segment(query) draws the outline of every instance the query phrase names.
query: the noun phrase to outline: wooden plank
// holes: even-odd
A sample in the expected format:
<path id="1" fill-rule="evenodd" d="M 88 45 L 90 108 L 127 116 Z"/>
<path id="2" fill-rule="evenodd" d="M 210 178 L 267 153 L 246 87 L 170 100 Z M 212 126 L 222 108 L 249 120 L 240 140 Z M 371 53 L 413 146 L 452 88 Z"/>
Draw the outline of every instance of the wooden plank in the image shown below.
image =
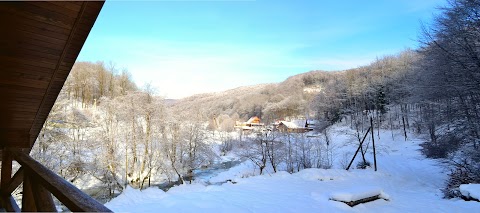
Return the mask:
<path id="1" fill-rule="evenodd" d="M 23 10 L 16 8 L 12 8 L 5 5 L 3 4 L 6 2 L 2 2 L 2 4 L 0 4 L 0 13 L 8 14 L 11 18 L 9 19 L 15 19 L 16 17 L 20 17 L 28 20 L 32 20 L 40 22 L 57 27 L 62 28 L 66 30 L 70 30 L 73 26 L 69 23 L 63 23 L 53 19 L 49 19 L 41 16 L 36 16 L 36 14 L 25 10 Z"/>
<path id="2" fill-rule="evenodd" d="M 45 77 L 49 79 L 52 77 L 53 71 L 52 69 L 38 67 L 30 65 L 24 64 L 20 64 L 8 63 L 0 62 L 0 66 L 3 68 L 1 69 L 7 71 L 10 73 L 19 73 L 23 76 L 28 76 L 28 75 Z"/>
<path id="3" fill-rule="evenodd" d="M 74 48 L 78 49 L 79 46 L 80 48 L 82 44 L 83 45 L 86 40 L 86 38 L 76 37 L 74 37 L 76 38 L 72 40 L 70 44 L 71 46 L 68 47 L 70 48 Z"/>
<path id="4" fill-rule="evenodd" d="M 31 181 L 33 193 L 35 196 L 35 204 L 38 212 L 55 212 L 57 211 L 52 197 L 51 193 L 44 188 L 38 181 L 34 179 L 30 179 Z"/>
<path id="5" fill-rule="evenodd" d="M 37 35 L 41 35 L 47 37 L 49 41 L 56 39 L 65 41 L 68 37 L 68 31 L 64 29 L 53 26 L 36 21 L 41 24 L 39 26 L 33 25 L 26 20 L 22 20 L 23 18 L 19 19 L 12 20 L 16 24 L 14 25 L 11 23 L 7 24 L 3 23 L 6 29 L 11 31 L 5 31 L 5 37 L 10 36 L 13 34 L 21 34 L 18 32 L 25 33 L 32 33 L 35 35 L 29 35 L 29 38 L 34 38 L 38 39 Z M 7 19 L 12 18 L 5 14 L 0 14 L 0 18 Z M 41 27 L 43 25 L 46 27 Z"/>
<path id="6" fill-rule="evenodd" d="M 7 100 L 2 103 L 3 104 L 8 108 L 14 108 L 17 110 L 27 112 L 33 112 L 32 109 L 38 109 L 39 105 L 40 105 L 40 101 L 34 101 L 36 102 L 30 101 L 15 101 Z M 10 115 L 6 115 L 5 118 L 11 118 L 11 116 Z"/>
<path id="7" fill-rule="evenodd" d="M 77 10 L 72 10 L 66 7 L 61 6 L 47 2 L 39 2 L 31 1 L 28 3 L 44 9 L 50 11 L 50 13 L 55 13 L 59 14 L 72 18 L 76 18 L 78 15 L 79 9 Z"/>
<path id="8" fill-rule="evenodd" d="M 9 120 L 10 119 L 14 121 L 16 120 L 20 120 L 33 119 L 34 115 L 34 112 L 22 112 L 18 113 L 11 113 L 13 114 L 9 116 Z"/>
<path id="9" fill-rule="evenodd" d="M 4 128 L 9 127 L 18 129 L 21 128 L 29 128 L 32 124 L 32 122 L 12 122 L 11 125 L 5 125 L 4 123 L 0 123 L 0 128 Z M 4 142 L 0 141 L 0 148 L 7 147 L 4 145 L 8 145 L 10 143 L 8 142 Z M 22 146 L 24 145 L 18 145 L 21 146 L 16 148 L 26 148 Z M 12 143 L 14 142 L 9 142 Z"/>
<path id="10" fill-rule="evenodd" d="M 81 2 L 73 2 L 57 1 L 53 1 L 49 3 L 56 5 L 66 8 L 67 8 L 73 11 L 79 11 L 81 7 Z"/>
<path id="11" fill-rule="evenodd" d="M 5 93 L 1 93 L 0 96 L 1 100 L 7 100 L 14 96 L 18 94 L 33 95 L 37 96 L 41 96 L 46 92 L 44 91 L 46 90 L 29 87 L 13 85 L 4 85 L 0 84 L 0 91 Z"/>
<path id="12" fill-rule="evenodd" d="M 23 186 L 22 205 L 22 212 L 36 212 L 37 210 L 35 203 L 35 197 L 32 188 L 32 184 L 31 180 L 33 177 L 32 178 L 32 173 L 27 169 L 26 173 L 24 176 Z"/>
<path id="13" fill-rule="evenodd" d="M 62 62 L 72 64 L 74 64 L 76 60 L 76 58 L 68 57 L 64 57 L 62 61 Z"/>
<path id="14" fill-rule="evenodd" d="M 25 78 L 21 78 L 8 76 L 1 76 L 0 80 L 0 84 L 3 85 L 11 85 L 27 87 L 32 88 L 43 89 L 47 89 L 49 84 L 49 81 L 37 80 L 29 79 Z"/>
<path id="15" fill-rule="evenodd" d="M 25 102 L 29 102 L 34 101 L 32 102 L 41 101 L 41 97 L 40 95 L 26 94 L 20 94 L 20 93 L 15 95 L 1 96 L 6 99 L 2 99 L 2 102 L 7 103 L 7 102 L 14 103 Z M 17 109 L 12 109 L 12 111 L 15 111 Z M 0 91 L 5 92 L 5 90 L 0 90 Z M 8 98 L 5 98 L 6 97 Z"/>
<path id="16" fill-rule="evenodd" d="M 60 177 L 36 161 L 26 154 L 22 152 L 12 150 L 13 155 L 17 162 L 24 166 L 26 170 L 32 171 L 32 177 L 39 181 L 42 185 L 52 193 L 59 200 L 72 211 L 102 212 L 111 212 L 111 210 L 107 208 L 103 205 L 97 201 L 87 195 L 72 185 L 71 183 Z"/>
<path id="17" fill-rule="evenodd" d="M 16 130 L 18 131 L 8 129 L 6 129 L 12 126 L 9 126 L 3 127 L 3 125 L 2 124 L 2 129 L 0 132 L 0 144 L 1 144 L 5 147 L 14 147 L 25 148 L 24 146 L 26 145 L 30 136 L 29 132 L 25 129 L 21 130 Z M 5 180 L 8 182 L 10 179 Z M 12 124 L 14 123 L 13 121 Z M 31 126 L 31 121 L 30 124 Z"/>
<path id="18" fill-rule="evenodd" d="M 20 168 L 14 175 L 8 183 L 8 186 L 4 188 L 2 188 L 1 192 L 2 196 L 9 196 L 23 181 L 24 175 L 24 171 L 23 167 L 20 167 Z"/>
<path id="19" fill-rule="evenodd" d="M 40 32 L 47 32 L 55 34 L 59 36 L 62 35 L 68 35 L 70 31 L 70 30 L 66 28 L 60 27 L 47 23 L 15 14 L 4 13 L 0 13 L 0 17 L 4 19 L 4 21 L 0 20 L 0 23 L 6 24 L 3 26 L 11 26 L 13 20 L 15 25 L 18 25 L 24 27 L 28 26 L 33 28 L 30 29 L 35 29 Z"/>
<path id="20" fill-rule="evenodd" d="M 87 6 L 87 11 L 94 11 L 96 15 L 98 12 L 96 11 L 100 11 L 103 6 L 105 2 L 105 0 L 101 0 L 101 1 L 93 3 L 87 2 L 88 3 Z"/>
<path id="21" fill-rule="evenodd" d="M 40 21 L 53 25 L 68 28 L 66 29 L 71 29 L 76 18 L 69 17 L 65 15 L 50 11 L 50 10 L 42 8 L 27 2 L 3 2 L 0 6 L 0 11 L 12 14 L 19 15 L 23 17 Z"/>
<path id="22" fill-rule="evenodd" d="M 49 54 L 54 55 L 58 55 L 61 51 L 60 47 L 53 45 L 47 43 L 42 41 L 36 40 L 30 39 L 32 40 L 22 40 L 22 38 L 18 37 L 17 38 L 7 39 L 0 39 L 0 45 L 5 48 L 4 50 L 0 50 L 0 51 L 5 52 L 14 52 L 12 51 L 18 52 L 31 50 L 36 52 Z M 4 61 L 0 61 L 0 63 L 5 64 L 12 64 Z"/>
<path id="23" fill-rule="evenodd" d="M 3 140 L 4 138 L 5 140 L 0 141 L 0 144 L 1 148 L 8 147 L 25 148 L 25 138 L 30 138 L 28 133 L 28 135 L 19 135 L 21 136 L 10 135 L 2 136 Z M 4 122 L 0 123 L 0 128 L 4 129 L 7 128 L 20 129 L 25 129 L 32 125 L 33 121 L 30 119 L 29 121 L 21 120 L 11 120 L 8 122 L 12 125 L 5 125 L 5 123 Z"/>
<path id="24" fill-rule="evenodd" d="M 370 202 L 375 200 L 380 199 L 379 195 L 377 195 L 375 196 L 369 197 L 354 201 L 347 202 L 343 202 L 345 203 L 351 207 L 355 206 L 362 203 Z"/>
<path id="25" fill-rule="evenodd" d="M 86 33 L 88 36 L 88 34 L 91 30 L 91 29 L 90 25 L 91 26 L 94 24 L 95 20 L 96 19 L 89 18 L 87 19 L 82 19 L 79 25 L 79 29 L 82 36 L 83 35 Z M 85 37 L 84 35 L 83 37 Z"/>
<path id="26" fill-rule="evenodd" d="M 31 32 L 25 29 L 23 29 L 19 26 L 17 26 L 16 28 L 15 26 L 15 31 L 14 36 L 16 36 L 20 35 L 22 40 L 35 40 L 42 41 L 48 44 L 60 45 L 64 46 L 63 45 L 68 37 L 63 36 L 59 38 L 53 37 L 47 35 L 43 35 L 42 33 L 37 30 L 36 32 Z"/>
<path id="27" fill-rule="evenodd" d="M 2 103 L 6 109 L 7 108 L 15 109 L 10 111 L 12 114 L 4 115 L 3 120 L 3 121 L 12 120 L 14 119 L 12 118 L 18 118 L 15 120 L 19 120 L 19 118 L 30 118 L 31 116 L 25 117 L 27 116 L 16 115 L 12 115 L 14 113 L 31 115 L 31 113 L 36 113 L 39 105 L 39 101 L 37 101 L 33 107 L 32 104 L 28 102 L 18 102 L 14 103 L 10 102 Z"/>
<path id="28" fill-rule="evenodd" d="M 5 72 L 2 74 L 0 74 L 0 78 L 3 78 L 1 77 L 6 76 L 10 78 L 21 78 L 34 80 L 45 81 L 50 81 L 51 79 L 51 74 L 49 73 L 43 73 L 39 72 L 35 73 L 30 73 L 26 70 L 20 70 L 13 68 L 3 68 L 5 69 L 1 69 Z"/>
<path id="29" fill-rule="evenodd" d="M 49 63 L 51 62 L 39 61 L 32 61 L 32 59 L 17 57 L 13 57 L 0 55 L 0 60 L 5 62 L 8 61 L 15 63 L 27 64 L 28 65 L 37 66 L 51 69 L 55 69 L 55 64 Z"/>
<path id="30" fill-rule="evenodd" d="M 4 50 L 0 51 L 0 55 L 15 58 L 20 58 L 24 59 L 33 60 L 37 62 L 41 61 L 42 62 L 51 63 L 55 63 L 59 60 L 59 56 L 53 55 L 55 54 L 50 54 L 46 52 L 36 51 L 39 49 L 34 49 L 33 47 L 12 49 L 8 47 Z M 51 43 L 50 46 L 54 46 Z M 37 47 L 40 48 L 42 47 Z"/>
<path id="31" fill-rule="evenodd" d="M 14 105 L 10 104 L 6 106 L 13 108 L 13 107 L 17 107 L 16 111 L 14 111 L 19 113 L 17 114 L 29 114 L 27 115 L 13 115 L 13 113 L 7 117 L 3 118 L 5 119 L 0 126 L 2 128 L 8 128 L 9 124 L 13 125 L 15 123 L 27 122 L 31 124 L 32 124 L 34 118 L 30 115 L 35 111 L 33 107 L 25 105 Z M 16 129 L 20 129 L 18 128 L 13 128 Z"/>
<path id="32" fill-rule="evenodd" d="M 60 56 L 47 52 L 49 51 L 39 51 L 39 50 L 44 48 L 34 45 L 29 45 L 24 48 L 10 44 L 11 45 L 5 45 L 3 49 L 0 50 L 0 55 L 3 55 L 13 57 L 25 57 L 36 58 L 36 60 L 41 60 L 58 61 L 59 57 Z M 49 45 L 52 46 L 54 45 Z"/>

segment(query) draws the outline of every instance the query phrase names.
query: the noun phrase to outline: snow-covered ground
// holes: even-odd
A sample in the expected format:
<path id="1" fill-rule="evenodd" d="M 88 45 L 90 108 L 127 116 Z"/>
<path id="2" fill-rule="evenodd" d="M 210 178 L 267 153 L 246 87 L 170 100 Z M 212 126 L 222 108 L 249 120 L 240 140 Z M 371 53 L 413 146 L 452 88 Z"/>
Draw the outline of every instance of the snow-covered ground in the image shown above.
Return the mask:
<path id="1" fill-rule="evenodd" d="M 348 171 L 339 168 L 338 164 L 343 153 L 348 152 L 353 153 L 356 149 L 356 145 L 348 142 L 348 135 L 343 127 L 338 126 L 331 131 L 332 141 L 338 146 L 335 153 L 336 159 L 334 169 L 306 169 L 294 174 L 284 172 L 270 173 L 258 176 L 250 162 L 246 161 L 226 171 L 203 178 L 193 184 L 189 184 L 173 187 L 167 192 L 154 188 L 149 188 L 142 191 L 130 188 L 126 189 L 121 195 L 106 204 L 107 207 L 116 212 L 480 212 L 480 203 L 475 201 L 451 200 L 443 199 L 441 191 L 447 174 L 436 161 L 423 157 L 419 151 L 421 140 L 410 135 L 407 141 L 398 133 L 392 136 L 391 131 L 381 131 L 379 140 L 376 132 L 377 157 L 378 171 L 376 172 L 371 168 L 365 170 L 355 169 Z M 388 200 L 381 199 L 371 202 L 350 207 L 344 203 L 330 200 L 331 196 L 349 192 L 354 197 L 365 193 L 369 194 L 373 190 L 382 192 L 384 196 L 388 195 Z M 373 157 L 368 153 L 368 160 L 373 163 Z M 362 157 L 357 156 L 357 161 Z"/>

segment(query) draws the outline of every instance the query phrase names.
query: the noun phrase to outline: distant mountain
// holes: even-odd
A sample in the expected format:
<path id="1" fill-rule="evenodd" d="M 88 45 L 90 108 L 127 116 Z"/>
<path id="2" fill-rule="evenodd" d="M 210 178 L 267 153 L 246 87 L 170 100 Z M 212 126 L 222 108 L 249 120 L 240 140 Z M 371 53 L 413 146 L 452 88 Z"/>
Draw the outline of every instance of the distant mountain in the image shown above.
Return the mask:
<path id="1" fill-rule="evenodd" d="M 369 65 L 342 71 L 312 71 L 292 76 L 280 83 L 264 84 L 241 87 L 221 92 L 200 94 L 178 100 L 171 105 L 176 114 L 198 112 L 212 120 L 218 116 L 235 120 L 245 120 L 253 116 L 260 116 L 264 122 L 269 122 L 280 119 L 297 118 L 322 118 L 331 122 L 335 122 L 346 114 L 357 113 L 367 110 L 378 110 L 385 112 L 387 105 L 394 103 L 404 103 L 410 92 L 406 81 L 409 73 L 413 70 L 411 66 L 417 57 L 415 53 L 407 50 L 398 54 L 378 59 Z"/>
<path id="2" fill-rule="evenodd" d="M 179 99 L 165 99 L 163 100 L 165 104 L 165 105 L 170 106 L 176 103 Z"/>
<path id="3" fill-rule="evenodd" d="M 174 101 L 171 107 L 179 113 L 194 110 L 198 110 L 210 117 L 222 115 L 227 115 L 231 117 L 242 119 L 247 119 L 252 116 L 260 116 L 266 119 L 275 119 L 289 117 L 307 116 L 311 110 L 309 106 L 315 95 L 319 93 L 324 86 L 322 79 L 334 74 L 336 72 L 313 71 L 292 76 L 280 83 L 261 84 L 248 86 L 244 86 L 220 92 L 199 94 Z"/>

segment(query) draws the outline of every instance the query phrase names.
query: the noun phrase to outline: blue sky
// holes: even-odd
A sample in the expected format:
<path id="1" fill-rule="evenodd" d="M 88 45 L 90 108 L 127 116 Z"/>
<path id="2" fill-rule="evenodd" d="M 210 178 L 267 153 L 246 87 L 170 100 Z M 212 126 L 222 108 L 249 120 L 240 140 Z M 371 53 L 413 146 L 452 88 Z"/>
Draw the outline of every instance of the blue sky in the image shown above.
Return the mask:
<path id="1" fill-rule="evenodd" d="M 335 0 L 315 0 L 309 1 L 303 0 L 201 1 L 107 1 L 104 6 L 77 60 L 82 61 L 99 61 L 112 62 L 119 68 L 127 69 L 136 83 L 140 86 L 147 82 L 155 87 L 158 94 L 170 98 L 179 98 L 198 93 L 220 91 L 240 86 L 284 81 L 289 76 L 313 70 L 341 70 L 366 65 L 381 56 L 400 52 L 406 48 L 417 48 L 421 22 L 426 24 L 430 23 L 437 6 L 445 1 L 433 0 Z"/>

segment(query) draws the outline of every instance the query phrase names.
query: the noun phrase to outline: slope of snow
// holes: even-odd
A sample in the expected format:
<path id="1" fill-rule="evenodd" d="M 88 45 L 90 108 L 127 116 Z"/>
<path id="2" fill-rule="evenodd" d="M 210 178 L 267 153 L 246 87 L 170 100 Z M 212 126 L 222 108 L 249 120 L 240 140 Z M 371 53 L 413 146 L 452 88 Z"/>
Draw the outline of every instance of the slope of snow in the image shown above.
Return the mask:
<path id="1" fill-rule="evenodd" d="M 294 174 L 290 174 L 286 172 L 268 173 L 260 176 L 253 176 L 254 168 L 246 162 L 210 178 L 209 182 L 214 184 L 209 186 L 202 182 L 174 187 L 167 192 L 156 189 L 149 189 L 141 191 L 130 188 L 121 195 L 105 205 L 112 210 L 120 212 L 472 212 L 480 210 L 480 202 L 468 202 L 458 199 L 448 200 L 443 198 L 440 190 L 443 186 L 446 179 L 446 174 L 436 161 L 424 158 L 419 152 L 421 140 L 409 136 L 410 139 L 406 141 L 400 136 L 394 138 L 390 131 L 380 132 L 376 137 L 378 171 L 376 172 L 371 168 L 364 170 L 353 169 L 349 171 L 341 169 L 306 169 Z M 365 189 L 375 189 L 375 193 L 380 190 L 389 195 L 388 201 L 382 199 L 352 207 L 340 202 L 329 200 L 333 192 L 365 192 Z M 347 134 L 338 130 L 332 131 L 333 141 L 337 141 L 338 148 L 336 152 L 336 157 L 347 151 L 353 153 L 356 148 L 355 143 L 341 145 L 339 141 L 347 142 Z M 373 165 L 373 159 L 370 152 L 366 156 Z M 233 181 L 224 183 L 227 179 Z M 350 193 L 356 195 L 362 193 Z"/>

